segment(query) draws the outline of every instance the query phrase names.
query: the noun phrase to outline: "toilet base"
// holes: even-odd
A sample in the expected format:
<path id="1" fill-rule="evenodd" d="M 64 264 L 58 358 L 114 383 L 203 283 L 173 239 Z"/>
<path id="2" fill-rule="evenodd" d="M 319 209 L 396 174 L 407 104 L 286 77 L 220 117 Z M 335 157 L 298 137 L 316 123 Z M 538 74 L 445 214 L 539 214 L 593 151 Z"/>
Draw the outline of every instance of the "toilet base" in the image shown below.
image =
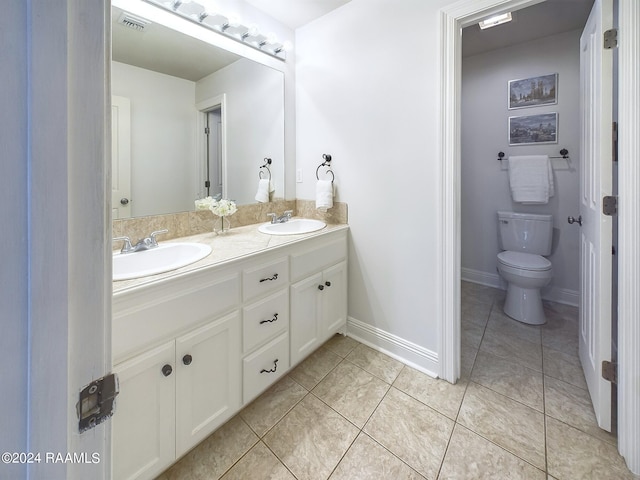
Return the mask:
<path id="1" fill-rule="evenodd" d="M 512 283 L 508 284 L 507 294 L 504 306 L 504 313 L 510 317 L 523 323 L 534 325 L 540 325 L 545 324 L 547 320 L 544 311 L 540 294 L 540 290 L 536 288 L 525 288 L 517 286 Z"/>

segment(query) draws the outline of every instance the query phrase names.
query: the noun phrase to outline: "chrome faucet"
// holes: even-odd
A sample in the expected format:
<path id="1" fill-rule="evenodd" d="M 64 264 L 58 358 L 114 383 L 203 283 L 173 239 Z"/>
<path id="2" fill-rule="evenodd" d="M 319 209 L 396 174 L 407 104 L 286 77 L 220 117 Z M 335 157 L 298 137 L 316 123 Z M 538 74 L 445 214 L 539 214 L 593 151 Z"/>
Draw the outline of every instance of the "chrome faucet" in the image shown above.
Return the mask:
<path id="1" fill-rule="evenodd" d="M 288 222 L 291 219 L 293 212 L 292 210 L 287 210 L 280 216 L 278 216 L 274 213 L 268 213 L 267 216 L 272 218 L 271 219 L 271 224 L 282 223 Z"/>
<path id="2" fill-rule="evenodd" d="M 113 241 L 118 241 L 122 240 L 124 242 L 121 250 L 121 254 L 133 253 L 135 252 L 147 250 L 153 248 L 158 247 L 157 239 L 157 235 L 168 233 L 168 229 L 164 229 L 152 232 L 149 236 L 139 240 L 135 245 L 132 245 L 130 238 L 127 236 L 113 238 Z"/>

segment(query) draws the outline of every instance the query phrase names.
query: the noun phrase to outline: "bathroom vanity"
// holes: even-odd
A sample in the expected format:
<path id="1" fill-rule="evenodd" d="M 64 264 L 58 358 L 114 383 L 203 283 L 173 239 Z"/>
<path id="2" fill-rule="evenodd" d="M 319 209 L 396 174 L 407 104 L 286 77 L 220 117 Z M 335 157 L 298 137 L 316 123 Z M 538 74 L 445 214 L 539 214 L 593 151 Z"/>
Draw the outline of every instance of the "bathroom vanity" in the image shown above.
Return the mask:
<path id="1" fill-rule="evenodd" d="M 190 237 L 190 241 L 209 243 L 213 250 L 210 256 L 187 267 L 151 277 L 114 283 L 113 310 L 113 370 L 119 375 L 120 389 L 113 424 L 113 479 L 146 479 L 155 477 L 205 438 L 338 331 L 344 331 L 347 312 L 347 225 L 330 225 L 321 231 L 308 234 L 277 237 L 258 233 L 256 224 L 232 230 L 227 236 L 201 235 Z"/>

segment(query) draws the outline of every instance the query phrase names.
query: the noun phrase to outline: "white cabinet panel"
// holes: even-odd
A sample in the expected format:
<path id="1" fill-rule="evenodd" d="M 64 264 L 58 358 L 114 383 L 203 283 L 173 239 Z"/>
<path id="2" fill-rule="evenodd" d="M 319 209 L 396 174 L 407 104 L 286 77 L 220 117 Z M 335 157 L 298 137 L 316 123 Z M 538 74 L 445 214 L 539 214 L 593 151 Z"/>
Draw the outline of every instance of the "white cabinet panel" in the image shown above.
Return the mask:
<path id="1" fill-rule="evenodd" d="M 173 340 L 113 368 L 119 377 L 120 391 L 116 401 L 116 413 L 112 420 L 112 437 L 113 479 L 126 480 L 153 478 L 171 464 L 175 458 L 174 438 L 175 434 L 175 350 Z"/>
<path id="2" fill-rule="evenodd" d="M 290 318 L 291 324 L 290 328 L 291 334 L 291 363 L 295 365 L 319 346 L 320 340 L 319 323 L 321 303 L 320 304 L 319 288 L 322 283 L 322 274 L 319 273 L 306 279 L 296 283 L 291 286 L 291 307 Z"/>
<path id="3" fill-rule="evenodd" d="M 275 294 L 258 301 L 248 306 L 243 309 L 243 352 L 248 353 L 262 343 L 287 330 L 289 326 L 289 298 L 287 289 L 283 289 Z"/>
<path id="4" fill-rule="evenodd" d="M 289 270 L 288 257 L 285 256 L 256 266 L 252 266 L 243 270 L 243 297 L 244 301 L 250 300 L 264 295 L 288 285 L 289 281 Z"/>
<path id="5" fill-rule="evenodd" d="M 323 325 L 322 323 L 323 336 L 328 337 L 334 334 L 346 324 L 347 316 L 347 266 L 346 262 L 341 262 L 323 272 L 323 282 L 326 286 L 322 292 Z"/>
<path id="6" fill-rule="evenodd" d="M 240 353 L 240 320 L 238 311 L 176 339 L 176 456 L 179 457 L 207 436 L 234 414 L 241 406 Z"/>
<path id="7" fill-rule="evenodd" d="M 289 368 L 289 338 L 287 332 L 267 344 L 263 347 L 245 358 L 243 362 L 243 397 L 244 403 L 247 403 L 273 383 L 285 373 Z"/>

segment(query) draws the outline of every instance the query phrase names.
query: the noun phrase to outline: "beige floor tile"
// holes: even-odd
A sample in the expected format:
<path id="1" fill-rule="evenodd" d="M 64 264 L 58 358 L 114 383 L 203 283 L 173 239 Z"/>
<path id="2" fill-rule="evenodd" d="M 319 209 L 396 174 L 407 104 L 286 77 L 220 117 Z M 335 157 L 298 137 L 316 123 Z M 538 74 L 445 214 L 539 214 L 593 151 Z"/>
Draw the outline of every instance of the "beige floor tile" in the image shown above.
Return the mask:
<path id="1" fill-rule="evenodd" d="M 323 347 L 337 355 L 343 358 L 347 356 L 351 351 L 359 345 L 359 343 L 351 338 L 341 334 L 335 334 L 332 338 L 323 345 Z"/>
<path id="2" fill-rule="evenodd" d="M 555 317 L 551 317 L 546 324 L 541 327 L 542 335 L 542 344 L 546 347 L 552 348 L 561 352 L 577 356 L 578 354 L 578 345 L 579 339 L 578 330 L 579 330 L 577 318 Z"/>
<path id="3" fill-rule="evenodd" d="M 345 359 L 353 363 L 379 378 L 390 384 L 392 383 L 403 368 L 402 363 L 384 354 L 362 344 L 359 344 Z"/>
<path id="4" fill-rule="evenodd" d="M 435 379 L 406 365 L 392 386 L 396 388 L 454 420 L 456 419 L 466 388 L 468 377 L 463 377 L 454 385 L 442 379 Z"/>
<path id="5" fill-rule="evenodd" d="M 579 358 L 575 355 L 563 353 L 551 348 L 543 347 L 543 366 L 544 374 L 571 384 L 583 389 L 587 389 L 587 385 Z"/>
<path id="6" fill-rule="evenodd" d="M 470 282 L 463 282 L 461 284 L 461 298 L 464 300 L 471 300 L 483 303 L 492 304 L 497 295 L 499 295 L 501 291 L 498 289 Z"/>
<path id="7" fill-rule="evenodd" d="M 309 392 L 306 389 L 291 379 L 287 376 L 274 385 L 240 412 L 240 415 L 256 434 L 261 437 L 271 428 Z"/>
<path id="8" fill-rule="evenodd" d="M 602 440 L 615 445 L 617 444 L 616 436 L 599 428 L 597 422 L 593 409 L 591 399 L 588 391 L 554 378 L 545 376 L 545 409 L 546 414 Z"/>
<path id="9" fill-rule="evenodd" d="M 387 383 L 372 375 L 350 362 L 342 362 L 323 379 L 311 392 L 317 397 L 357 426 L 362 428 L 390 387 Z"/>
<path id="10" fill-rule="evenodd" d="M 543 304 L 545 312 L 549 319 L 554 319 L 563 318 L 571 320 L 577 323 L 579 316 L 579 312 L 578 307 L 573 306 L 556 302 L 544 301 Z"/>
<path id="11" fill-rule="evenodd" d="M 515 320 L 503 313 L 501 305 L 497 309 L 495 305 L 491 312 L 487 326 L 487 331 L 497 331 L 501 333 L 517 337 L 533 343 L 541 343 L 541 331 L 539 326 L 529 325 Z"/>
<path id="12" fill-rule="evenodd" d="M 260 441 L 237 463 L 220 480 L 296 480 L 295 478 L 269 449 Z"/>
<path id="13" fill-rule="evenodd" d="M 313 480 L 327 478 L 343 456 L 358 434 L 358 429 L 314 396 L 309 394 L 291 410 L 278 424 L 265 435 L 263 441 L 278 457 L 295 476 L 299 480 Z"/>
<path id="14" fill-rule="evenodd" d="M 326 349 L 321 347 L 295 368 L 289 375 L 292 379 L 304 387 L 309 390 L 313 389 L 326 375 L 342 361 L 342 357 L 339 356 Z"/>
<path id="15" fill-rule="evenodd" d="M 479 347 L 475 347 L 471 346 L 461 343 L 461 378 L 469 378 L 478 352 Z"/>
<path id="16" fill-rule="evenodd" d="M 331 476 L 329 480 L 424 480 L 423 476 L 419 474 L 365 434 L 361 433 L 357 438 Z"/>
<path id="17" fill-rule="evenodd" d="M 458 422 L 473 431 L 539 468 L 544 469 L 545 463 L 544 415 L 540 412 L 470 381 L 458 418 Z"/>
<path id="18" fill-rule="evenodd" d="M 157 480 L 203 480 L 218 479 L 258 442 L 258 438 L 240 417 L 236 416 L 207 438 L 171 468 L 160 476 Z"/>
<path id="19" fill-rule="evenodd" d="M 533 343 L 515 336 L 496 331 L 486 331 L 480 346 L 480 350 L 531 369 L 539 371 L 542 371 L 542 349 L 540 343 Z"/>
<path id="20" fill-rule="evenodd" d="M 543 377 L 542 373 L 522 366 L 511 361 L 498 357 L 486 352 L 482 351 L 477 356 L 474 368 L 471 376 L 471 380 L 501 394 L 525 404 L 539 411 L 544 413 L 543 388 Z"/>
<path id="21" fill-rule="evenodd" d="M 422 403 L 392 387 L 365 426 L 364 431 L 388 450 L 421 474 L 429 478 L 435 478 L 444 455 L 447 443 L 453 429 L 454 422 Z"/>
<path id="22" fill-rule="evenodd" d="M 548 473 L 561 480 L 575 479 L 586 480 L 618 480 L 633 479 L 634 477 L 626 467 L 623 459 L 618 453 L 616 447 L 550 417 L 546 418 L 547 427 Z"/>
<path id="23" fill-rule="evenodd" d="M 485 328 L 473 323 L 464 323 L 464 321 L 461 325 L 461 344 L 469 346 L 473 348 L 477 348 L 480 346 L 485 330 Z"/>
<path id="24" fill-rule="evenodd" d="M 522 480 L 545 480 L 545 473 L 519 458 L 458 424 L 453 433 L 438 480 L 495 480 L 499 479 Z"/>
<path id="25" fill-rule="evenodd" d="M 462 297 L 461 302 L 461 320 L 463 323 L 471 323 L 483 328 L 485 327 L 488 320 L 492 304 L 490 303 L 481 302 L 472 298 L 467 299 Z"/>

